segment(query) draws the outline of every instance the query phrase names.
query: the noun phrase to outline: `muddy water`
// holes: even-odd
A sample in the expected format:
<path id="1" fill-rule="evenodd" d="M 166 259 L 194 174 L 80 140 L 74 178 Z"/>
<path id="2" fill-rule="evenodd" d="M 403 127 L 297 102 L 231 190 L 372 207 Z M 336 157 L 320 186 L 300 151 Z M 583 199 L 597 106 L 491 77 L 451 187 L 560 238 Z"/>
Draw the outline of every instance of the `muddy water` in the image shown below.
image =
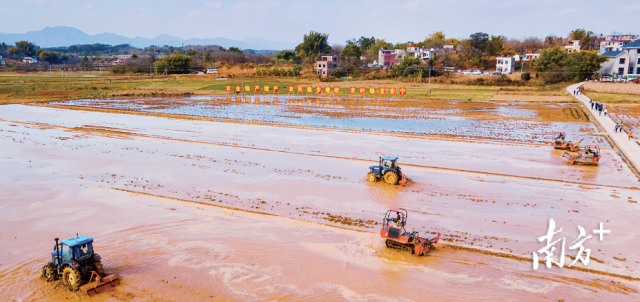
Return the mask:
<path id="1" fill-rule="evenodd" d="M 563 115 L 555 118 L 541 117 L 537 111 L 520 105 L 495 103 L 469 106 L 462 102 L 448 101 L 444 108 L 428 106 L 423 106 L 424 102 L 398 101 L 360 101 L 336 99 L 254 96 L 250 97 L 224 98 L 209 96 L 201 96 L 189 98 L 162 99 L 116 100 L 87 99 L 51 103 L 58 105 L 125 110 L 155 114 L 181 115 L 220 119 L 315 127 L 424 135 L 434 135 L 448 137 L 477 138 L 530 143 L 545 143 L 551 140 L 553 132 L 558 129 L 564 129 L 570 137 L 586 136 L 584 143 L 599 141 L 597 137 L 589 136 L 589 132 L 597 132 L 597 128 L 592 124 L 587 123 L 577 108 L 567 108 L 574 105 L 552 104 L 535 104 L 552 112 L 562 112 L 566 108 L 573 114 Z"/>
<path id="2" fill-rule="evenodd" d="M 367 160 L 366 166 L 381 156 L 387 155 L 400 156 L 402 164 L 480 172 L 592 184 L 619 186 L 638 186 L 638 181 L 617 153 L 611 150 L 603 150 L 604 156 L 598 167 L 578 166 L 567 165 L 561 151 L 557 151 L 548 146 L 480 141 L 471 141 L 414 136 L 394 135 L 382 135 L 363 132 L 358 133 L 341 131 L 318 131 L 288 127 L 278 127 L 175 119 L 168 119 L 146 116 L 135 116 L 48 108 L 31 106 L 11 105 L 0 110 L 0 119 L 11 121 L 58 126 L 89 131 L 110 131 L 114 133 L 131 134 L 177 140 L 182 140 L 290 153 Z"/>

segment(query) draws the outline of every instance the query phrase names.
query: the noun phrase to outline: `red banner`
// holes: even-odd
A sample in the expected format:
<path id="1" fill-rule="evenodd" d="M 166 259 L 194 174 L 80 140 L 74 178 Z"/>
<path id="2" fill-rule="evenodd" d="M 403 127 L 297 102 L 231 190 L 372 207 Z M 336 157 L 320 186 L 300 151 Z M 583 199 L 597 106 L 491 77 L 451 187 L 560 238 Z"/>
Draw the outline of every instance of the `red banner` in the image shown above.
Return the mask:
<path id="1" fill-rule="evenodd" d="M 242 85 L 235 85 L 235 92 L 239 92 L 237 93 L 241 92 L 242 87 L 240 86 Z"/>
<path id="2" fill-rule="evenodd" d="M 315 92 L 317 93 L 315 94 L 319 94 L 323 91 L 322 90 L 320 86 L 316 86 Z"/>
<path id="3" fill-rule="evenodd" d="M 231 89 L 231 85 L 225 85 L 225 91 L 227 92 L 231 92 L 232 90 Z"/>
<path id="4" fill-rule="evenodd" d="M 331 87 L 325 87 L 325 92 L 326 94 L 330 94 L 331 92 Z"/>
<path id="5" fill-rule="evenodd" d="M 264 85 L 263 88 L 264 90 L 263 91 L 268 93 L 269 92 L 269 88 L 271 88 L 267 85 Z"/>
<path id="6" fill-rule="evenodd" d="M 273 92 L 275 93 L 279 93 L 279 86 L 273 86 Z"/>
<path id="7" fill-rule="evenodd" d="M 400 88 L 399 93 L 400 91 L 400 95 L 406 95 L 406 88 Z"/>
<path id="8" fill-rule="evenodd" d="M 340 94 L 340 88 L 338 87 L 334 87 L 334 94 Z"/>
<path id="9" fill-rule="evenodd" d="M 360 89 L 359 87 L 359 92 L 362 96 L 363 95 L 366 93 L 366 89 L 362 87 Z"/>
<path id="10" fill-rule="evenodd" d="M 290 93 L 294 93 L 295 91 L 294 90 L 294 86 L 288 86 L 288 92 Z"/>
<path id="11" fill-rule="evenodd" d="M 313 87 L 312 86 L 308 86 L 307 89 L 307 93 L 313 93 Z"/>
<path id="12" fill-rule="evenodd" d="M 251 92 L 250 85 L 245 85 L 245 92 Z"/>
<path id="13" fill-rule="evenodd" d="M 349 93 L 352 94 L 356 94 L 356 88 L 354 87 L 350 87 L 349 89 Z"/>
<path id="14" fill-rule="evenodd" d="M 392 95 L 396 95 L 396 88 L 389 88 L 389 94 Z"/>
<path id="15" fill-rule="evenodd" d="M 374 88 L 369 88 L 369 94 L 371 95 L 375 95 L 376 93 L 376 89 Z"/>
<path id="16" fill-rule="evenodd" d="M 302 86 L 297 86 L 297 93 L 304 93 L 304 87 Z"/>
<path id="17" fill-rule="evenodd" d="M 381 87 L 380 89 L 379 87 L 379 94 L 381 95 L 385 95 L 386 89 Z"/>
<path id="18" fill-rule="evenodd" d="M 254 92 L 260 92 L 260 86 L 258 85 L 254 85 Z"/>

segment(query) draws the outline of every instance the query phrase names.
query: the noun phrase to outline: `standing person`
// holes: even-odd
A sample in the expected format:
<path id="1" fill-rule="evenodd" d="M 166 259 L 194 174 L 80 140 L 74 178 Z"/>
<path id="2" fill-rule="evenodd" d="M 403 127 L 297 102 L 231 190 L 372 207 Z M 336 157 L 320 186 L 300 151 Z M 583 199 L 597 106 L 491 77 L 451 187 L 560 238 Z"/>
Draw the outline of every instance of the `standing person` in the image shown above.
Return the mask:
<path id="1" fill-rule="evenodd" d="M 594 108 L 595 103 L 591 100 L 590 99 L 591 106 L 592 111 Z"/>
<path id="2" fill-rule="evenodd" d="M 617 122 L 614 128 L 614 133 L 617 133 L 618 131 L 619 125 Z"/>
<path id="3" fill-rule="evenodd" d="M 604 110 L 604 114 L 605 118 L 607 115 L 607 111 L 608 111 L 606 107 Z"/>
<path id="4" fill-rule="evenodd" d="M 623 130 L 624 124 L 622 123 L 620 123 L 619 132 L 623 132 Z"/>
<path id="5" fill-rule="evenodd" d="M 628 140 L 630 141 L 632 137 L 632 129 L 630 128 L 628 132 Z"/>

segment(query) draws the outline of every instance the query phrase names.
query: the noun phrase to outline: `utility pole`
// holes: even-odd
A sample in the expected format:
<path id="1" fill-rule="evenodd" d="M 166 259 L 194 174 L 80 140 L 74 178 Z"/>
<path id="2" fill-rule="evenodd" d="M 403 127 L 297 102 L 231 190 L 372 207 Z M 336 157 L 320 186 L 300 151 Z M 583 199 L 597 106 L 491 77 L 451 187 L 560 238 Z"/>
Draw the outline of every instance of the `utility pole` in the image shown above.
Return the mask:
<path id="1" fill-rule="evenodd" d="M 50 75 L 51 76 L 52 76 L 51 65 L 49 65 Z"/>
<path id="2" fill-rule="evenodd" d="M 430 98 L 431 95 L 430 83 L 431 73 L 431 67 L 429 67 L 429 83 L 428 94 Z"/>
<path id="3" fill-rule="evenodd" d="M 240 69 L 241 67 L 242 78 L 241 90 L 244 97 L 244 76 L 243 67 L 245 66 L 241 65 Z"/>

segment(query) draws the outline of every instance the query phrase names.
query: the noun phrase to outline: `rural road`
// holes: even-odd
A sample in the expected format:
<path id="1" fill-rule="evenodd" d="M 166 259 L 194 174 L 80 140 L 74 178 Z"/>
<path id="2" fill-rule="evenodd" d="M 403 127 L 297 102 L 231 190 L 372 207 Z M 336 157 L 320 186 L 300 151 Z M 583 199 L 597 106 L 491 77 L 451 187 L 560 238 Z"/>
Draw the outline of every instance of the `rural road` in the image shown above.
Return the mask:
<path id="1" fill-rule="evenodd" d="M 633 170 L 635 170 L 636 174 L 640 174 L 640 146 L 634 138 L 629 141 L 627 132 L 614 132 L 616 123 L 608 116 L 601 115 L 596 115 L 594 110 L 590 110 L 589 98 L 582 94 L 578 95 L 573 96 L 582 102 L 593 119 L 597 121 L 600 126 L 607 134 L 616 146 L 631 164 Z M 573 91 L 585 83 L 583 82 L 566 87 L 567 91 L 573 95 Z"/>

